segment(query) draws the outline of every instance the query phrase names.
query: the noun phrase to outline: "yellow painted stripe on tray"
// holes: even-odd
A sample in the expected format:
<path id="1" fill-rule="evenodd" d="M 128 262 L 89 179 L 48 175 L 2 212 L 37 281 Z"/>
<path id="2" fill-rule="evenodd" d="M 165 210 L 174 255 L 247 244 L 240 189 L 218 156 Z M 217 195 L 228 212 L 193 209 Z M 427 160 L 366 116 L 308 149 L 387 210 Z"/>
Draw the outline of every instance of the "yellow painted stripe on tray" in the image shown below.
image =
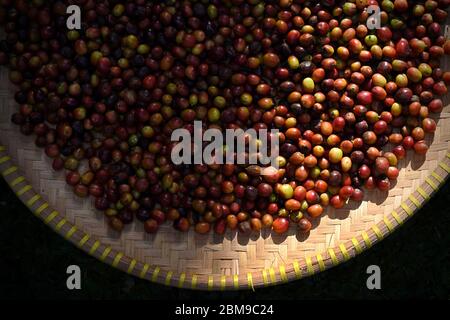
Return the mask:
<path id="1" fill-rule="evenodd" d="M 413 210 L 405 203 L 402 203 L 401 206 L 403 209 L 408 215 L 409 216 L 411 216 L 413 214 Z"/>
<path id="2" fill-rule="evenodd" d="M 383 219 L 384 222 L 390 232 L 394 229 L 393 225 L 392 224 L 388 218 L 386 217 L 388 216 L 384 216 Z"/>
<path id="3" fill-rule="evenodd" d="M 47 225 L 48 224 L 52 221 L 53 221 L 54 218 L 59 215 L 59 212 L 55 211 L 51 212 L 45 219 L 44 221 Z"/>
<path id="4" fill-rule="evenodd" d="M 239 279 L 238 275 L 234 275 L 233 278 L 233 280 L 234 288 L 237 289 L 239 288 Z"/>
<path id="5" fill-rule="evenodd" d="M 254 291 L 253 279 L 252 274 L 253 273 L 249 272 L 247 274 L 248 288 Z"/>
<path id="6" fill-rule="evenodd" d="M 19 197 L 23 195 L 27 192 L 32 189 L 32 186 L 30 185 L 26 185 L 17 192 L 16 193 L 17 196 Z"/>
<path id="7" fill-rule="evenodd" d="M 408 197 L 411 202 L 418 208 L 422 207 L 421 206 L 421 204 L 417 198 L 412 194 Z"/>
<path id="8" fill-rule="evenodd" d="M 5 151 L 6 149 L 6 147 L 4 146 L 0 146 L 0 151 Z"/>
<path id="9" fill-rule="evenodd" d="M 402 220 L 396 211 L 395 210 L 391 212 L 391 214 L 399 225 L 403 224 L 403 221 Z"/>
<path id="10" fill-rule="evenodd" d="M 221 276 L 220 284 L 220 288 L 221 290 L 225 290 L 226 287 L 226 283 L 227 277 L 224 275 Z"/>
<path id="11" fill-rule="evenodd" d="M 26 204 L 29 208 L 30 207 L 40 199 L 42 197 L 38 194 L 35 195 L 26 202 Z"/>
<path id="12" fill-rule="evenodd" d="M 165 285 L 168 286 L 170 285 L 173 273 L 172 271 L 169 271 L 166 276 L 165 281 Z"/>
<path id="13" fill-rule="evenodd" d="M 319 270 L 322 271 L 326 270 L 325 269 L 325 265 L 323 260 L 323 256 L 322 258 L 321 254 L 317 254 L 316 258 L 318 262 L 319 266 Z"/>
<path id="14" fill-rule="evenodd" d="M 264 286 L 267 286 L 269 284 L 268 275 L 267 277 L 267 272 L 265 269 L 262 271 L 263 279 Z"/>
<path id="15" fill-rule="evenodd" d="M 428 176 L 425 180 L 430 186 L 434 191 L 438 189 L 437 185 L 436 185 Z"/>
<path id="16" fill-rule="evenodd" d="M 313 275 L 314 273 L 314 269 L 312 263 L 312 261 L 310 257 L 307 257 L 306 260 L 307 270 L 309 275 Z"/>
<path id="17" fill-rule="evenodd" d="M 152 273 L 151 281 L 154 282 L 155 282 L 158 276 L 160 271 L 160 267 L 157 266 L 157 268 L 156 266 Z"/>
<path id="18" fill-rule="evenodd" d="M 108 246 L 107 249 L 106 247 L 100 258 L 101 261 L 105 261 L 106 257 L 108 256 L 112 249 L 112 248 Z"/>
<path id="19" fill-rule="evenodd" d="M 372 245 L 372 243 L 369 236 L 368 235 L 366 231 L 363 231 L 361 234 L 367 248 L 370 248 Z"/>
<path id="20" fill-rule="evenodd" d="M 97 239 L 92 246 L 89 252 L 89 254 L 92 254 L 90 255 L 94 254 L 97 249 L 100 245 L 100 243 Z"/>
<path id="21" fill-rule="evenodd" d="M 18 167 L 17 166 L 13 166 L 7 169 L 2 172 L 3 176 L 5 176 L 5 177 L 17 171 L 18 169 Z"/>
<path id="22" fill-rule="evenodd" d="M 34 213 L 38 216 L 40 216 L 44 210 L 48 208 L 49 206 L 50 205 L 46 202 L 44 203 L 35 210 Z"/>
<path id="23" fill-rule="evenodd" d="M 87 234 L 85 234 L 79 242 L 78 245 L 79 247 L 83 247 L 86 242 L 90 239 L 90 236 Z"/>
<path id="24" fill-rule="evenodd" d="M 0 164 L 2 164 L 10 160 L 12 158 L 9 156 L 4 156 L 0 158 Z"/>
<path id="25" fill-rule="evenodd" d="M 383 235 L 381 231 L 380 230 L 377 225 L 373 225 L 375 226 L 372 226 L 372 229 L 376 235 L 379 240 L 383 239 Z"/>
<path id="26" fill-rule="evenodd" d="M 269 274 L 271 283 L 274 284 L 276 282 L 275 271 L 273 267 L 269 269 Z"/>
<path id="27" fill-rule="evenodd" d="M 186 273 L 184 272 L 183 271 L 180 275 L 180 277 L 178 283 L 178 287 L 181 288 L 183 287 L 186 277 Z"/>
<path id="28" fill-rule="evenodd" d="M 191 288 L 194 289 L 197 287 L 198 276 L 194 274 L 192 277 L 191 282 Z"/>
<path id="29" fill-rule="evenodd" d="M 425 201 L 429 200 L 429 196 L 422 187 L 418 187 L 417 189 L 418 193 L 422 196 Z"/>
<path id="30" fill-rule="evenodd" d="M 358 254 L 362 252 L 362 249 L 360 245 L 358 240 L 357 240 L 354 236 L 351 240 L 356 250 L 356 251 Z"/>
<path id="31" fill-rule="evenodd" d="M 144 264 L 144 265 L 139 275 L 141 279 L 142 278 L 145 278 L 146 275 L 150 266 L 148 264 Z"/>
<path id="32" fill-rule="evenodd" d="M 209 277 L 208 275 L 207 288 L 210 292 L 213 288 L 214 280 L 212 275 L 210 275 Z"/>
<path id="33" fill-rule="evenodd" d="M 296 279 L 300 279 L 302 277 L 301 270 L 299 264 L 300 263 L 296 260 L 294 260 L 293 265 L 294 270 L 296 278 Z"/>
<path id="34" fill-rule="evenodd" d="M 76 226 L 72 226 L 65 235 L 65 236 L 66 239 L 70 239 L 75 232 L 76 232 L 77 228 Z"/>
<path id="35" fill-rule="evenodd" d="M 55 227 L 55 229 L 59 231 L 66 223 L 68 221 L 64 218 L 62 219 L 61 219 Z"/>
<path id="36" fill-rule="evenodd" d="M 19 176 L 10 183 L 11 187 L 14 187 L 20 183 L 24 181 L 25 181 L 25 177 L 23 176 Z"/>
<path id="37" fill-rule="evenodd" d="M 117 267 L 120 262 L 120 261 L 124 255 L 123 253 L 119 252 L 114 259 L 112 265 L 113 267 Z"/>
<path id="38" fill-rule="evenodd" d="M 440 183 L 438 184 L 442 184 L 444 180 L 440 175 L 435 172 L 434 173 L 433 171 L 431 175 Z"/>
<path id="39" fill-rule="evenodd" d="M 439 166 L 443 169 L 448 173 L 450 173 L 450 167 L 446 164 L 443 162 L 441 162 L 440 164 L 439 162 Z"/>
<path id="40" fill-rule="evenodd" d="M 333 265 L 335 265 L 335 266 L 339 264 L 339 260 L 338 260 L 334 250 L 333 248 L 329 248 L 328 251 L 329 254 L 332 261 Z"/>
<path id="41" fill-rule="evenodd" d="M 288 280 L 287 273 L 286 275 L 286 270 L 284 265 L 280 265 L 279 267 L 279 271 L 281 279 L 283 282 L 287 282 Z"/>
<path id="42" fill-rule="evenodd" d="M 347 249 L 343 243 L 342 242 L 339 246 L 340 250 L 342 253 L 345 261 L 349 260 L 350 258 L 349 254 L 347 250 Z"/>
<path id="43" fill-rule="evenodd" d="M 127 273 L 130 274 L 132 273 L 137 263 L 137 260 L 133 259 L 132 259 L 127 270 Z"/>

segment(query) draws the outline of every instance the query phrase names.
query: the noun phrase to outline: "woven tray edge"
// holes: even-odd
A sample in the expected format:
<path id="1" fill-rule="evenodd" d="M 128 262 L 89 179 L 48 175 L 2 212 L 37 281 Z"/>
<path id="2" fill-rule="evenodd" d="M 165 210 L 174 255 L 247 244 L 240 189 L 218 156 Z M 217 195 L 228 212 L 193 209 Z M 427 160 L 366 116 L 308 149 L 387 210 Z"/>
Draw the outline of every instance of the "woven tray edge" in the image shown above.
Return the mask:
<path id="1" fill-rule="evenodd" d="M 157 283 L 180 288 L 202 290 L 254 290 L 259 287 L 265 287 L 301 279 L 321 272 L 345 262 L 369 248 L 389 235 L 418 211 L 433 195 L 450 175 L 450 150 L 447 150 L 446 156 L 442 159 L 421 185 L 396 209 L 385 215 L 382 221 L 374 225 L 369 229 L 325 252 L 318 253 L 277 267 L 244 274 L 226 275 L 219 276 L 215 275 L 208 276 L 175 272 L 142 262 L 128 256 L 104 244 L 65 219 L 64 215 L 53 209 L 32 187 L 8 154 L 6 147 L 0 145 L 0 171 L 2 176 L 19 199 L 27 206 L 29 210 L 57 233 L 80 249 L 99 260 L 131 275 Z"/>

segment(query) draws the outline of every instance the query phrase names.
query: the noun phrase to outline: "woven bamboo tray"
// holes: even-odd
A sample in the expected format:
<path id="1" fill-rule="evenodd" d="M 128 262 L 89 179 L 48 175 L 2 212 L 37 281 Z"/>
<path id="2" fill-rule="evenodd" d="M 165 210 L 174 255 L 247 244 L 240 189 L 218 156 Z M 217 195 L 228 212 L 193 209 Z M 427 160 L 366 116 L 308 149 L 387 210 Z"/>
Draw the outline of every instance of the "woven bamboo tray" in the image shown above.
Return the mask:
<path id="1" fill-rule="evenodd" d="M 7 182 L 17 195 L 30 209 L 37 216 L 58 233 L 86 252 L 104 262 L 135 276 L 163 284 L 185 288 L 213 290 L 253 289 L 257 287 L 272 285 L 297 279 L 320 272 L 347 260 L 367 249 L 388 235 L 418 210 L 442 184 L 450 172 L 450 104 L 445 108 L 438 118 L 438 129 L 433 137 L 428 136 L 427 140 L 432 143 L 426 158 L 410 154 L 399 164 L 402 169 L 396 185 L 387 193 L 377 191 L 367 192 L 364 202 L 358 206 L 338 210 L 328 209 L 308 237 L 298 236 L 294 226 L 286 236 L 278 236 L 267 231 L 248 237 L 229 232 L 223 237 L 211 234 L 207 236 L 196 235 L 192 230 L 186 234 L 176 232 L 167 224 L 155 235 L 145 235 L 142 223 L 133 223 L 120 235 L 110 229 L 101 213 L 95 211 L 90 200 L 77 198 L 66 184 L 63 175 L 52 171 L 49 159 L 35 146 L 32 138 L 21 135 L 17 127 L 10 122 L 10 116 L 17 107 L 12 97 L 14 89 L 8 82 L 7 71 L 2 69 L 0 73 L 0 171 Z M 450 63 L 445 62 L 444 70 L 450 69 Z M 450 103 L 448 96 L 445 104 Z"/>

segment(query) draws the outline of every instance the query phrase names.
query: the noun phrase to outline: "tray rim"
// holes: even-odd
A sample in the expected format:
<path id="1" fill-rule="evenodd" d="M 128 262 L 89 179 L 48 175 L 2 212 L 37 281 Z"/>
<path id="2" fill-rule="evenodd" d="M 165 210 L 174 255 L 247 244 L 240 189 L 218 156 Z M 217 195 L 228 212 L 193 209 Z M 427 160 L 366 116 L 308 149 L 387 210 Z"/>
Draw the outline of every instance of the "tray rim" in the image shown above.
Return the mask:
<path id="1" fill-rule="evenodd" d="M 225 275 L 199 275 L 182 272 L 176 272 L 154 265 L 144 263 L 102 243 L 79 227 L 66 220 L 65 216 L 56 210 L 36 192 L 9 155 L 5 146 L 0 145 L 0 171 L 3 178 L 16 195 L 28 208 L 31 212 L 57 233 L 77 247 L 102 262 L 136 277 L 164 285 L 187 289 L 206 290 L 254 290 L 259 287 L 266 287 L 301 279 L 321 272 L 345 262 L 368 249 L 389 235 L 417 212 L 433 195 L 444 183 L 450 175 L 450 149 L 445 150 L 446 155 L 431 172 L 420 186 L 396 209 L 384 215 L 383 220 L 375 224 L 369 229 L 360 233 L 351 239 L 343 242 L 333 248 L 329 248 L 326 252 L 318 252 L 305 258 L 297 259 L 287 264 L 280 265 L 276 268 L 264 269 L 243 274 Z"/>

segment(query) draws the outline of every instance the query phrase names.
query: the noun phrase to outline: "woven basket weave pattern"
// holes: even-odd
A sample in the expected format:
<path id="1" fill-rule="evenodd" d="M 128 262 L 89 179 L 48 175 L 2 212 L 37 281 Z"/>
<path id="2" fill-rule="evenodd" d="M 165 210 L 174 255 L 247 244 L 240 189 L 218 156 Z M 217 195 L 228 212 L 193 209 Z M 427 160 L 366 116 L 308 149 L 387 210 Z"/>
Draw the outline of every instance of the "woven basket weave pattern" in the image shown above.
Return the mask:
<path id="1" fill-rule="evenodd" d="M 77 198 L 66 184 L 63 175 L 52 171 L 50 161 L 41 150 L 34 145 L 33 138 L 23 136 L 15 125 L 10 123 L 10 116 L 17 107 L 12 97 L 14 89 L 8 82 L 6 70 L 2 69 L 0 76 L 0 169 L 7 181 L 22 200 L 49 225 L 81 248 L 102 260 L 137 276 L 170 285 L 201 289 L 235 289 L 253 287 L 287 281 L 320 271 L 346 260 L 380 240 L 416 210 L 446 178 L 450 164 L 448 153 L 450 137 L 450 106 L 446 107 L 440 115 L 436 135 L 426 137 L 429 142 L 433 141 L 426 158 L 415 156 L 410 152 L 400 165 L 402 169 L 397 183 L 388 194 L 377 191 L 367 192 L 365 201 L 360 205 L 352 204 L 340 210 L 328 209 L 307 238 L 297 235 L 295 228 L 291 228 L 287 236 L 279 236 L 266 231 L 249 238 L 230 232 L 223 237 L 211 234 L 207 236 L 198 235 L 191 231 L 187 233 L 175 232 L 170 225 L 164 225 L 156 235 L 145 235 L 142 224 L 138 222 L 132 224 L 120 235 L 110 229 L 101 213 L 95 211 L 90 200 Z"/>

